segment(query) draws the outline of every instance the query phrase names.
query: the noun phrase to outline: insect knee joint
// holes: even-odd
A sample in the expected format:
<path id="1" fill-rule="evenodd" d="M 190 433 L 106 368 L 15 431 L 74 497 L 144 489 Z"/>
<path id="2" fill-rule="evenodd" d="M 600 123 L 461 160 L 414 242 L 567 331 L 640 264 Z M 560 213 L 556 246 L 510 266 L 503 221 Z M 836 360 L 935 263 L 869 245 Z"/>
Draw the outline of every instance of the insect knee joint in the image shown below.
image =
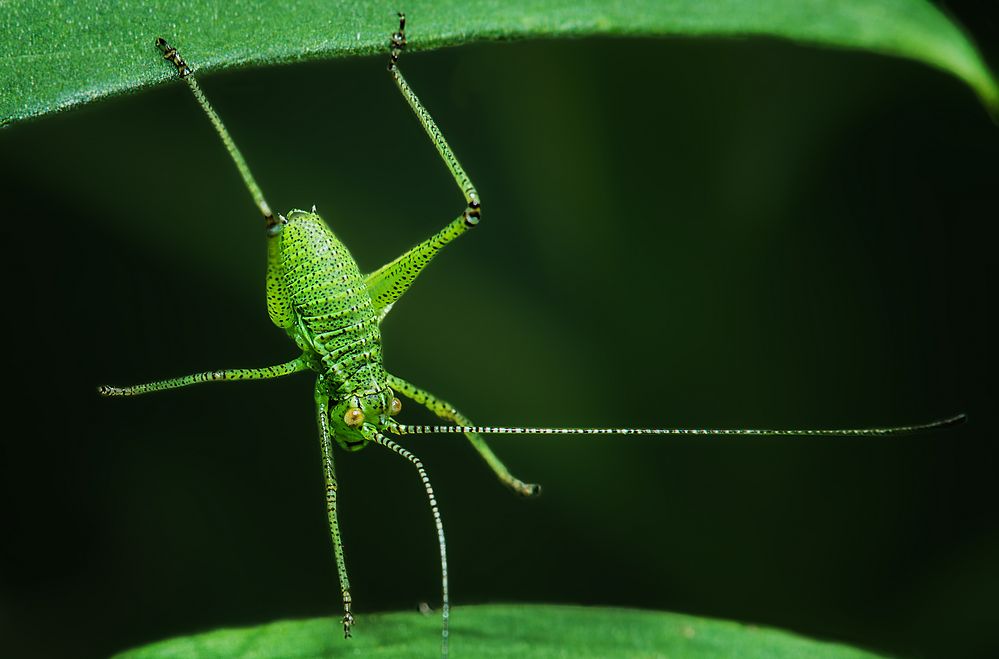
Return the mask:
<path id="1" fill-rule="evenodd" d="M 274 237 L 281 233 L 285 225 L 287 225 L 288 221 L 284 216 L 279 214 L 276 219 L 273 215 L 265 218 L 265 229 L 266 233 L 269 238 Z"/>
<path id="2" fill-rule="evenodd" d="M 464 220 L 466 225 L 470 228 L 475 226 L 479 223 L 481 215 L 481 205 L 477 198 L 473 198 L 468 204 L 464 212 Z"/>

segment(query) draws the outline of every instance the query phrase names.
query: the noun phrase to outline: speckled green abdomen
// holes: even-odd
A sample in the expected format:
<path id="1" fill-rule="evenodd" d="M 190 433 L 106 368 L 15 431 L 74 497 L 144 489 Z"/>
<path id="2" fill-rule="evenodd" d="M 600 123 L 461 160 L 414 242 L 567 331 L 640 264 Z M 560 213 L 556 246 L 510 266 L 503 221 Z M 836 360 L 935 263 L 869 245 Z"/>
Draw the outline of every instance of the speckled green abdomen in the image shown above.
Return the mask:
<path id="1" fill-rule="evenodd" d="M 267 301 L 269 317 L 278 326 L 284 328 L 303 350 L 313 356 L 332 380 L 335 392 L 377 392 L 383 389 L 386 377 L 382 366 L 381 339 L 377 316 L 363 278 L 353 257 L 328 226 L 316 213 L 294 210 L 287 215 L 287 222 L 275 226 L 269 239 L 269 255 L 267 279 Z"/>

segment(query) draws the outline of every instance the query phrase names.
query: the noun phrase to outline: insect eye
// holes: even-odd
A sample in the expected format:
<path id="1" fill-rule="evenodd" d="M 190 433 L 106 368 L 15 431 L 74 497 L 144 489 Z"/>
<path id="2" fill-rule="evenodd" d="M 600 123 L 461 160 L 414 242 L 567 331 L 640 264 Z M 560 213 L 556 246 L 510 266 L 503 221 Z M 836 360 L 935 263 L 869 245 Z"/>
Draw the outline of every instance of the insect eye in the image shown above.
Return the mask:
<path id="1" fill-rule="evenodd" d="M 393 416 L 397 414 L 401 411 L 402 407 L 401 400 L 397 398 L 393 398 L 390 403 L 389 408 L 389 414 Z"/>
<path id="2" fill-rule="evenodd" d="M 344 416 L 344 422 L 350 427 L 360 427 L 364 421 L 364 413 L 358 408 L 349 408 Z"/>

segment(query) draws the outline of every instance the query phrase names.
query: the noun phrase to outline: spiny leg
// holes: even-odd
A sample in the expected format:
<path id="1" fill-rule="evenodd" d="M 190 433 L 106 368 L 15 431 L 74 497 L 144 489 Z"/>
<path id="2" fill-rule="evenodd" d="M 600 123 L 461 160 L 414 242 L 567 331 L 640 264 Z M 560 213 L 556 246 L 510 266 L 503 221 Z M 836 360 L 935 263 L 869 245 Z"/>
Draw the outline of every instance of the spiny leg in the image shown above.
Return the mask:
<path id="1" fill-rule="evenodd" d="M 199 383 L 206 382 L 273 379 L 310 369 L 304 358 L 300 357 L 294 360 L 281 364 L 264 368 L 219 370 L 204 372 L 172 379 L 126 387 L 115 387 L 103 385 L 97 389 L 101 395 L 110 397 L 121 396 L 132 396 L 159 391 L 179 388 Z"/>
<path id="2" fill-rule="evenodd" d="M 426 407 L 439 417 L 461 426 L 471 426 L 470 421 L 450 404 L 438 398 L 432 394 L 396 376 L 387 374 L 387 382 L 394 392 L 403 394 L 408 398 Z M 492 469 L 501 481 L 515 492 L 524 496 L 535 496 L 541 493 L 541 485 L 526 483 L 514 477 L 507 468 L 492 451 L 483 437 L 476 432 L 464 433 L 475 449 Z"/>
<path id="3" fill-rule="evenodd" d="M 442 521 L 433 489 L 428 475 L 421 461 L 410 452 L 379 433 L 375 433 L 373 439 L 377 443 L 397 453 L 413 464 L 417 470 L 424 485 L 429 501 L 437 532 L 440 552 L 442 576 L 442 657 L 446 659 L 448 655 L 449 627 L 449 608 L 448 577 L 445 539 Z"/>
<path id="4" fill-rule="evenodd" d="M 346 569 L 344 554 L 337 516 L 337 495 L 338 487 L 334 469 L 333 448 L 333 438 L 329 423 L 329 398 L 316 394 L 317 418 L 320 431 L 320 440 L 326 490 L 326 505 L 330 531 L 340 583 L 344 613 L 342 620 L 345 638 L 349 638 L 351 627 L 354 623 L 351 607 L 350 585 Z"/>
<path id="5" fill-rule="evenodd" d="M 194 77 L 191 69 L 177 51 L 162 38 L 156 38 L 156 44 L 163 54 L 163 58 L 174 65 L 179 75 L 188 85 L 192 92 L 218 133 L 241 175 L 247 188 L 264 218 L 266 227 L 270 228 L 284 222 L 283 218 L 276 219 L 262 193 L 242 155 L 227 131 L 221 119 L 211 106 Z"/>
<path id="6" fill-rule="evenodd" d="M 391 36 L 391 55 L 388 69 L 399 89 L 437 149 L 465 198 L 466 208 L 461 214 L 436 234 L 393 261 L 367 276 L 366 283 L 376 310 L 383 310 L 382 316 L 386 315 L 390 305 L 404 293 L 422 270 L 432 259 L 442 247 L 478 224 L 481 213 L 481 206 L 477 191 L 430 115 L 400 72 L 397 65 L 400 54 L 406 45 L 405 29 L 405 16 L 400 13 L 399 31 Z"/>

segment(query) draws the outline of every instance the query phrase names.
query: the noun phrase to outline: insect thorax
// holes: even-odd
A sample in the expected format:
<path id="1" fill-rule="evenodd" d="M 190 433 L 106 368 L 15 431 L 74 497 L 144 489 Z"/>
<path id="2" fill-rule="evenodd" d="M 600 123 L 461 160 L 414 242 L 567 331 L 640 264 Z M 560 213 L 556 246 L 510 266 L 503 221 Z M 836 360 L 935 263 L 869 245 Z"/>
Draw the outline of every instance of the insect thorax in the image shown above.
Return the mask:
<path id="1" fill-rule="evenodd" d="M 283 328 L 313 362 L 313 368 L 322 374 L 321 382 L 331 399 L 339 400 L 356 395 L 379 394 L 388 389 L 382 361 L 380 328 L 371 298 L 356 262 L 347 249 L 317 213 L 292 209 L 285 221 L 270 228 L 268 244 L 267 302 L 270 319 L 279 327 Z"/>

